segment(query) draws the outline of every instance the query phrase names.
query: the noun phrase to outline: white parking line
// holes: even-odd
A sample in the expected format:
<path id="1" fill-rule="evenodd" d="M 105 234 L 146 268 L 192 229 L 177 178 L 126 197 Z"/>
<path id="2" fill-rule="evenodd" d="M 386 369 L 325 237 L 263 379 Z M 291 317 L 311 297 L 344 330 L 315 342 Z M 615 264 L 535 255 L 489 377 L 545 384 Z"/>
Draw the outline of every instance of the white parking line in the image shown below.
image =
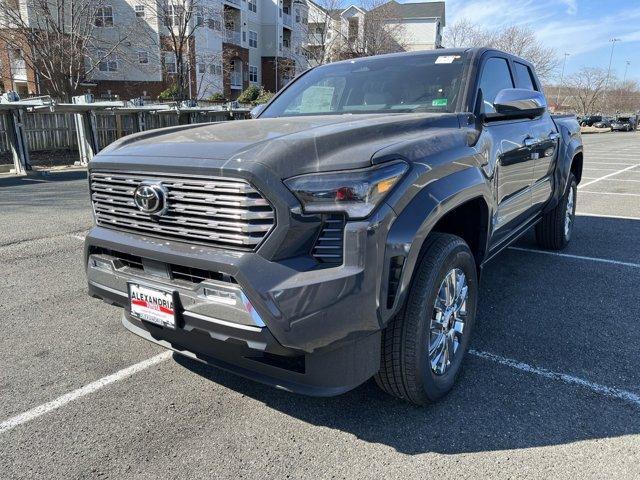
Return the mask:
<path id="1" fill-rule="evenodd" d="M 609 178 L 605 179 L 601 179 L 601 181 L 610 182 L 640 182 L 640 179 L 624 179 L 612 178 Z M 584 176 L 581 178 L 586 179 L 597 179 L 597 177 L 588 177 Z"/>
<path id="2" fill-rule="evenodd" d="M 593 213 L 583 212 L 576 212 L 576 216 L 584 216 L 601 218 L 605 219 L 610 218 L 622 219 L 631 220 L 640 220 L 640 217 L 636 217 L 620 215 L 608 214 L 606 215 Z"/>
<path id="3" fill-rule="evenodd" d="M 172 351 L 167 351 L 116 372 L 59 397 L 51 401 L 8 419 L 0 423 L 0 434 L 9 431 L 18 426 L 64 406 L 69 403 L 99 390 L 108 385 L 127 378 L 141 371 L 158 364 L 172 357 Z"/>
<path id="4" fill-rule="evenodd" d="M 640 407 L 640 395 L 624 390 L 599 384 L 577 377 L 568 374 L 552 371 L 541 367 L 537 367 L 509 358 L 487 352 L 470 349 L 469 353 L 474 356 L 488 360 L 525 372 L 537 375 L 548 379 L 561 381 L 565 383 L 579 386 L 601 395 L 625 401 L 634 405 Z"/>
<path id="5" fill-rule="evenodd" d="M 602 258 L 562 253 L 543 250 L 533 249 L 521 247 L 512 246 L 507 248 L 510 250 L 514 250 L 547 255 L 556 256 L 575 259 L 591 261 L 601 263 L 613 264 L 635 268 L 640 268 L 640 264 L 630 262 L 626 262 Z"/>
<path id="6" fill-rule="evenodd" d="M 617 171 L 596 179 L 583 184 L 581 184 L 577 187 L 580 189 L 597 182 L 632 169 L 637 167 L 640 166 L 640 164 L 635 164 L 637 165 L 632 165 L 628 167 Z"/>
<path id="7" fill-rule="evenodd" d="M 633 163 L 629 163 L 611 162 L 606 162 L 594 161 L 593 164 L 596 165 L 633 165 Z"/>
<path id="8" fill-rule="evenodd" d="M 631 193 L 613 192 L 605 192 L 597 191 L 585 190 L 581 190 L 581 194 L 586 193 L 593 194 L 608 195 L 629 196 L 640 196 L 640 194 Z"/>

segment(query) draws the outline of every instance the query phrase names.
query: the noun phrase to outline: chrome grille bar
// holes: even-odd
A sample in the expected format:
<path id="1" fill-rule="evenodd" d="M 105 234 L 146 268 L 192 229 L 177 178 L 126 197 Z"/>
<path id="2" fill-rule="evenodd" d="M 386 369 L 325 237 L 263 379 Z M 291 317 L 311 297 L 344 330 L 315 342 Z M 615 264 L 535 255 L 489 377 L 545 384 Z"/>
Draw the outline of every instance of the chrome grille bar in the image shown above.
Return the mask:
<path id="1" fill-rule="evenodd" d="M 105 227 L 169 238 L 187 242 L 249 250 L 254 249 L 265 237 L 275 224 L 275 213 L 269 202 L 251 185 L 242 179 L 221 177 L 187 176 L 168 174 L 156 174 L 92 171 L 90 175 L 91 195 L 97 224 Z M 144 181 L 160 181 L 167 191 L 168 210 L 160 217 L 152 216 L 139 210 L 132 199 L 138 185 Z"/>

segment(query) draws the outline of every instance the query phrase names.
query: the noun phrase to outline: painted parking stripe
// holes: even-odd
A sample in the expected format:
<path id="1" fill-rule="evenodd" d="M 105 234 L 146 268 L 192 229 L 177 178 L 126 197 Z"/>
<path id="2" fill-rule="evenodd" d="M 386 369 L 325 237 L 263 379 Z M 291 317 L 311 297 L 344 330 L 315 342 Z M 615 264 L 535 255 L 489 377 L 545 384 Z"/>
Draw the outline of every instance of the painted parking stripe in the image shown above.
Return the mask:
<path id="1" fill-rule="evenodd" d="M 16 427 L 62 407 L 72 402 L 97 391 L 111 384 L 125 379 L 135 374 L 169 359 L 172 355 L 172 351 L 166 351 L 148 359 L 125 368 L 57 398 L 51 401 L 8 419 L 0 423 L 0 434 L 11 430 Z"/>
<path id="2" fill-rule="evenodd" d="M 621 400 L 640 407 L 640 395 L 634 393 L 629 391 L 596 383 L 571 375 L 546 369 L 541 367 L 536 367 L 526 363 L 513 359 L 487 352 L 470 349 L 468 354 L 484 359 L 528 373 L 537 375 L 545 378 L 579 386 L 601 395 Z"/>
<path id="3" fill-rule="evenodd" d="M 607 214 L 606 215 L 594 213 L 583 212 L 577 211 L 575 216 L 582 216 L 595 217 L 604 219 L 611 218 L 619 219 L 634 220 L 640 220 L 640 217 L 627 216 L 623 215 Z"/>
<path id="4" fill-rule="evenodd" d="M 604 176 L 591 181 L 585 183 L 578 186 L 578 189 L 584 188 L 584 187 L 605 179 L 611 177 L 638 167 L 640 164 L 635 164 L 637 165 L 632 165 L 623 169 L 613 172 Z"/>
<path id="5" fill-rule="evenodd" d="M 605 179 L 601 179 L 601 181 L 610 182 L 640 182 L 640 179 L 626 179 L 612 178 L 609 178 Z M 597 179 L 597 177 L 590 177 L 584 176 L 581 178 L 586 179 Z"/>
<path id="6" fill-rule="evenodd" d="M 590 194 L 608 195 L 623 196 L 636 196 L 636 197 L 640 196 L 640 194 L 633 193 L 613 192 L 606 192 L 587 190 L 581 190 L 581 194 L 587 193 Z"/>
<path id="7" fill-rule="evenodd" d="M 640 269 L 640 264 L 636 263 L 620 261 L 596 257 L 593 257 L 564 253 L 542 250 L 528 248 L 522 247 L 512 246 L 507 249 L 512 250 L 534 253 L 574 259 L 617 265 Z"/>

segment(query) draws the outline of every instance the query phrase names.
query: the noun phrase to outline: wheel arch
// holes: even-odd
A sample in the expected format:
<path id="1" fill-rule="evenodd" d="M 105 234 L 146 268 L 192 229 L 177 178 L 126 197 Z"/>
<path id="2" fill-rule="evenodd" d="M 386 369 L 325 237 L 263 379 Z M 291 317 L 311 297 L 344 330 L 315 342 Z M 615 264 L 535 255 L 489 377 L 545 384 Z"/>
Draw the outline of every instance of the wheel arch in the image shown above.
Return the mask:
<path id="1" fill-rule="evenodd" d="M 480 169 L 470 168 L 442 178 L 422 189 L 398 216 L 391 228 L 387 237 L 380 296 L 381 323 L 383 325 L 402 308 L 406 299 L 416 268 L 429 244 L 429 236 L 431 232 L 449 233 L 462 237 L 469 245 L 479 268 L 487 252 L 491 211 L 491 192 L 485 176 Z"/>

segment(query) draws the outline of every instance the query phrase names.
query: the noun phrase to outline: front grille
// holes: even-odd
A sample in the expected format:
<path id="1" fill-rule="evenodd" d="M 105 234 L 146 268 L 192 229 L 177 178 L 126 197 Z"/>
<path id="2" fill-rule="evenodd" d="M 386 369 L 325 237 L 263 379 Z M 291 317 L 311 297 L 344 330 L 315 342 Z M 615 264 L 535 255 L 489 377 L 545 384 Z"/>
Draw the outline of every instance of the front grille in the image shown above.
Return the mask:
<path id="1" fill-rule="evenodd" d="M 195 243 L 246 250 L 254 250 L 276 223 L 274 210 L 264 197 L 245 180 L 235 178 L 173 175 L 92 171 L 90 175 L 91 196 L 97 224 L 101 226 Z M 141 181 L 160 181 L 167 191 L 168 210 L 161 217 L 153 216 L 138 210 L 133 199 L 134 192 Z"/>
<path id="2" fill-rule="evenodd" d="M 173 264 L 167 264 L 172 279 L 177 279 L 196 284 L 206 280 L 212 280 L 221 281 L 229 283 L 237 283 L 233 277 L 219 272 L 195 268 Z M 144 272 L 143 260 L 142 257 L 109 249 L 98 247 L 91 247 L 90 254 L 102 255 L 110 257 L 119 262 L 121 266 Z M 117 264 L 115 268 L 121 268 Z"/>

